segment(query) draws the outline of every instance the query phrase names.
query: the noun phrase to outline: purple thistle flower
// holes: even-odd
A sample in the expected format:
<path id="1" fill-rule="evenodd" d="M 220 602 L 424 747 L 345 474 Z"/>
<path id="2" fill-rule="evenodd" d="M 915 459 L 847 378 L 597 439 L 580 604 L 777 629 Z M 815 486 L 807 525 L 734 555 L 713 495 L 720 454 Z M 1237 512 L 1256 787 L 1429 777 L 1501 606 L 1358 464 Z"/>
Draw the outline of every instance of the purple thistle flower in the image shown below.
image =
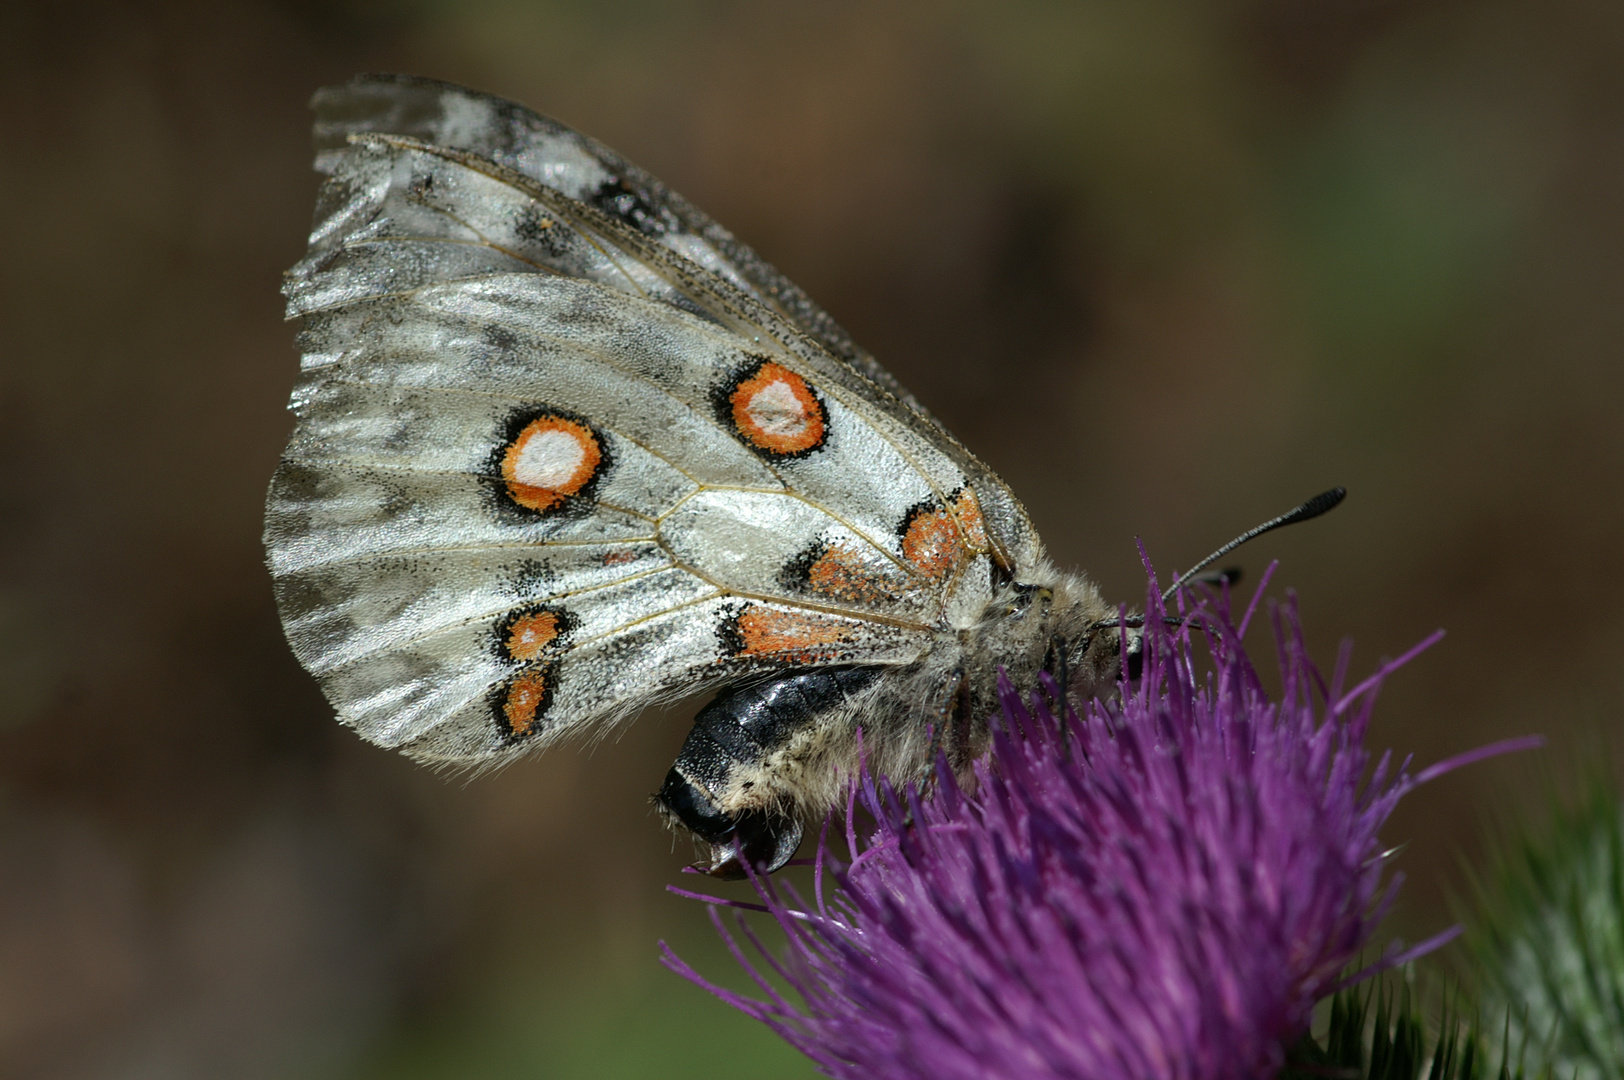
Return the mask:
<path id="1" fill-rule="evenodd" d="M 1313 1007 L 1367 944 L 1394 897 L 1398 876 L 1387 879 L 1378 830 L 1406 790 L 1449 768 L 1525 741 L 1475 752 L 1412 777 L 1385 754 L 1373 766 L 1361 742 L 1382 680 L 1442 635 L 1434 635 L 1346 692 L 1347 645 L 1329 686 L 1307 658 L 1294 604 L 1272 608 L 1284 686 L 1279 702 L 1269 700 L 1240 643 L 1263 589 L 1237 623 L 1224 600 L 1200 619 L 1212 658 L 1210 674 L 1199 674 L 1188 626 L 1176 634 L 1147 619 L 1145 674 L 1116 699 L 1058 716 L 1038 693 L 1027 702 L 1005 681 L 992 755 L 976 767 L 973 791 L 965 791 L 942 764 L 930 797 L 864 776 L 854 799 L 878 824 L 866 841 L 846 825 L 851 865 L 839 866 L 820 839 L 814 904 L 762 877 L 754 880 L 763 905 L 712 903 L 770 911 L 789 940 L 785 957 L 777 961 L 740 919 L 741 932 L 804 1002 L 797 1005 L 778 993 L 717 918 L 718 930 L 767 997 L 760 1001 L 713 985 L 665 948 L 665 964 L 778 1032 L 831 1076 L 869 1080 L 1073 1077 L 1258 1078 L 1277 1072 L 1290 1045 L 1307 1032 Z M 1451 932 L 1380 965 L 1396 963 L 1447 940 Z M 823 895 L 826 869 L 838 887 L 832 899 Z"/>

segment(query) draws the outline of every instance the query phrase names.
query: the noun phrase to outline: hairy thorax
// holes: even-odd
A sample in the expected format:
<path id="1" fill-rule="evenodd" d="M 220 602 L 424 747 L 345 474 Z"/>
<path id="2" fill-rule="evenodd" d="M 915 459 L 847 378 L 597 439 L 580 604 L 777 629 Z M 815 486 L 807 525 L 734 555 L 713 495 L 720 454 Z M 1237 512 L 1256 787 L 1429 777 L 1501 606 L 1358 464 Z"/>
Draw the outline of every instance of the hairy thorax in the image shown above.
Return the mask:
<path id="1" fill-rule="evenodd" d="M 978 620 L 963 629 L 943 631 L 935 647 L 913 665 L 852 694 L 815 724 L 808 726 L 778 750 L 762 758 L 747 789 L 734 788 L 734 811 L 776 802 L 787 813 L 838 802 L 849 780 L 863 767 L 901 783 L 925 778 L 940 750 L 962 775 L 986 749 L 990 735 L 988 719 L 999 711 L 998 686 L 1001 672 L 1020 688 L 1035 688 L 1041 670 L 1067 682 L 1068 695 L 1079 701 L 1108 690 L 1118 673 L 1120 640 L 1116 627 L 1102 629 L 1097 625 L 1115 618 L 1091 582 L 1077 575 L 1053 573 L 1045 584 L 1017 583 L 999 591 Z"/>

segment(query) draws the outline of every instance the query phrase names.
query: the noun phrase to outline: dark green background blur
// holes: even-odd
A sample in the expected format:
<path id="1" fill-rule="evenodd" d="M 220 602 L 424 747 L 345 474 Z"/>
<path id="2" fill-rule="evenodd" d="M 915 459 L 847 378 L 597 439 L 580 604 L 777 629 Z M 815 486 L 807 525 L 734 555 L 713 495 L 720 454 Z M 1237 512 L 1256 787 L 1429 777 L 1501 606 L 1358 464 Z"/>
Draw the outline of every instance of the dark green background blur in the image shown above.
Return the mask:
<path id="1" fill-rule="evenodd" d="M 1499 737 L 1544 731 L 1559 764 L 1624 715 L 1624 625 L 1617 582 L 1624 504 L 1624 6 L 1610 0 L 1103 0 L 1078 4 L 337 2 L 13 3 L 0 7 L 0 516 L 0 1076 L 38 1078 L 799 1077 L 812 1070 L 773 1039 L 655 964 L 661 936 L 713 974 L 729 969 L 698 906 L 663 893 L 691 851 L 664 833 L 646 804 L 685 733 L 685 714 L 650 715 L 593 753 L 564 750 L 470 783 L 435 776 L 342 731 L 282 643 L 258 542 L 263 491 L 287 432 L 293 329 L 282 322 L 278 277 L 302 252 L 314 194 L 305 103 L 314 88 L 371 69 L 433 74 L 519 99 L 601 139 L 671 183 L 802 284 L 1024 498 L 1059 562 L 1087 567 L 1112 598 L 1142 599 L 1133 537 L 1166 569 L 1334 482 L 1353 492 L 1332 518 L 1261 541 L 1238 561 L 1254 572 L 1279 556 L 1326 666 L 1346 633 L 1361 671 L 1441 625 L 1451 636 L 1389 685 L 1372 740 L 1428 762 Z M 1531 765 L 1494 761 L 1414 795 L 1386 832 L 1410 881 L 1393 931 L 1413 938 L 1440 928 L 1486 812 L 1530 793 Z"/>

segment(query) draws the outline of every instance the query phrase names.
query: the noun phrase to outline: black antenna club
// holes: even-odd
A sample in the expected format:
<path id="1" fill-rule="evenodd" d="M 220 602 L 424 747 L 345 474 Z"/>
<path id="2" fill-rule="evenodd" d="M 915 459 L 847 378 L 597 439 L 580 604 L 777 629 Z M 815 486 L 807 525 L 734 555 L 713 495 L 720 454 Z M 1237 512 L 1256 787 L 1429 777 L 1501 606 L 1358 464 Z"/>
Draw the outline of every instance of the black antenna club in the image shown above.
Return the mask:
<path id="1" fill-rule="evenodd" d="M 1222 546 L 1179 576 L 1161 595 L 1164 603 L 1173 597 L 1177 591 L 1202 572 L 1205 568 L 1235 549 L 1263 534 L 1278 528 L 1306 521 L 1322 515 L 1340 504 L 1346 496 L 1346 487 L 1337 486 L 1315 496 L 1284 514 L 1251 529 Z"/>

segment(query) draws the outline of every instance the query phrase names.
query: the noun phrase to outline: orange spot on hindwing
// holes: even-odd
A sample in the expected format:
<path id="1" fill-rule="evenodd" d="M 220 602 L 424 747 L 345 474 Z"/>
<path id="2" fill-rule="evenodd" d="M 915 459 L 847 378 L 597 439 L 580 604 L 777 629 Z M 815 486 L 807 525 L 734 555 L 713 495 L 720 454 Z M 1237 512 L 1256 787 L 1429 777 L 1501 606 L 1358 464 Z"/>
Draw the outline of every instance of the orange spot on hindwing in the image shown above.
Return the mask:
<path id="1" fill-rule="evenodd" d="M 494 649 L 501 660 L 527 666 L 495 689 L 492 706 L 500 733 L 504 739 L 521 738 L 540 729 L 551 701 L 563 645 L 578 621 L 574 615 L 561 609 L 538 605 L 510 611 L 494 627 Z"/>
<path id="2" fill-rule="evenodd" d="M 817 613 L 791 610 L 750 603 L 725 620 L 720 628 L 724 654 L 731 657 L 769 658 L 788 663 L 815 663 L 841 659 L 858 628 L 850 621 Z"/>
<path id="3" fill-rule="evenodd" d="M 721 389 L 718 400 L 719 411 L 745 444 L 768 458 L 789 458 L 802 456 L 820 447 L 827 437 L 827 413 L 821 401 L 800 375 L 776 362 L 764 360 Z"/>
<path id="4" fill-rule="evenodd" d="M 522 672 L 498 689 L 496 708 L 498 724 L 504 737 L 516 739 L 532 734 L 542 725 L 552 697 L 553 668 L 547 668 Z"/>
<path id="5" fill-rule="evenodd" d="M 497 627 L 498 650 L 504 659 L 524 663 L 539 659 L 574 627 L 575 618 L 565 610 L 537 606 L 510 612 Z"/>
<path id="6" fill-rule="evenodd" d="M 552 410 L 519 418 L 510 428 L 512 433 L 499 445 L 497 465 L 509 497 L 521 508 L 544 514 L 559 507 L 570 497 L 585 494 L 607 465 L 605 443 L 592 427 L 580 419 Z"/>

